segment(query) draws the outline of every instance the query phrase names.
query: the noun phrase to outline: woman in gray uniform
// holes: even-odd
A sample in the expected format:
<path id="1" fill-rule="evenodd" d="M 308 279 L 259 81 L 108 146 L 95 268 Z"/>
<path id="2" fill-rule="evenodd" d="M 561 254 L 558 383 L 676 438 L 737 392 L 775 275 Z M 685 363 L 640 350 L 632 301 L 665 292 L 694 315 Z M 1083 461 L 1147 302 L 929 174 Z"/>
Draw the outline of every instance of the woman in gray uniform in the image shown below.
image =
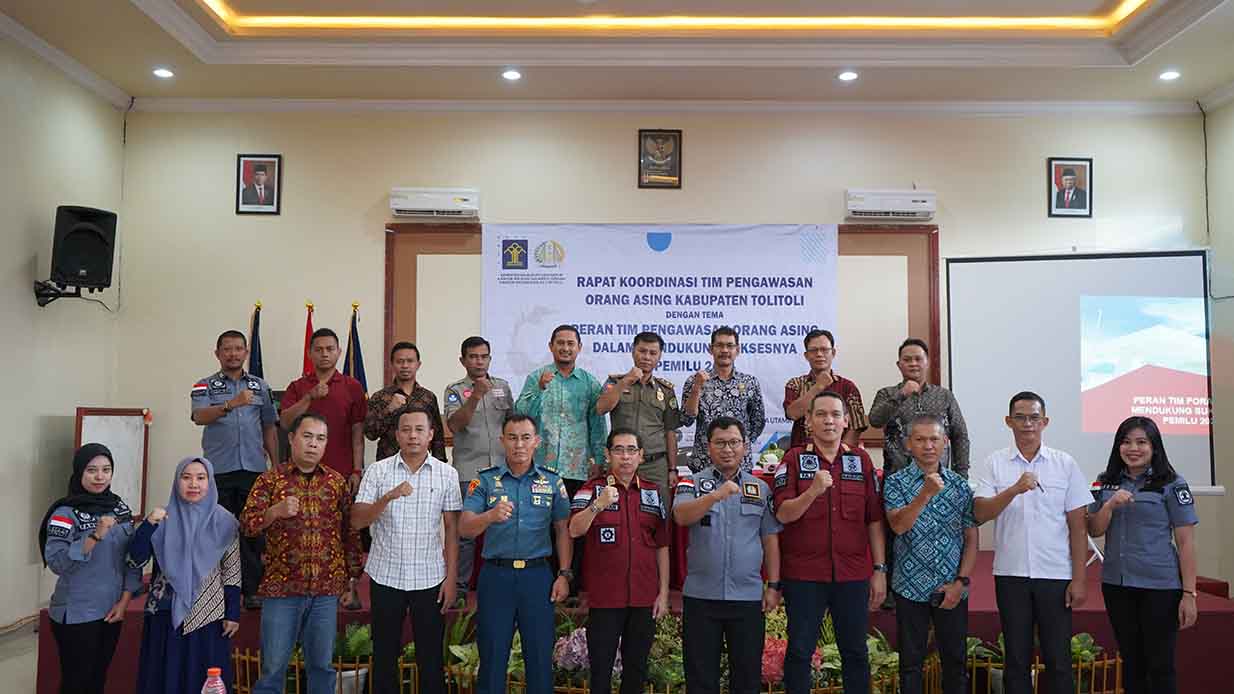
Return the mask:
<path id="1" fill-rule="evenodd" d="M 116 647 L 129 600 L 141 585 L 141 569 L 129 567 L 126 562 L 127 545 L 133 532 L 132 514 L 128 506 L 110 488 L 114 466 L 111 452 L 103 444 L 91 443 L 82 446 L 75 454 L 67 495 L 51 504 L 40 527 L 39 542 L 44 562 L 59 577 L 48 607 L 52 630 L 58 647 L 61 669 L 60 694 L 103 694 L 108 668 Z"/>

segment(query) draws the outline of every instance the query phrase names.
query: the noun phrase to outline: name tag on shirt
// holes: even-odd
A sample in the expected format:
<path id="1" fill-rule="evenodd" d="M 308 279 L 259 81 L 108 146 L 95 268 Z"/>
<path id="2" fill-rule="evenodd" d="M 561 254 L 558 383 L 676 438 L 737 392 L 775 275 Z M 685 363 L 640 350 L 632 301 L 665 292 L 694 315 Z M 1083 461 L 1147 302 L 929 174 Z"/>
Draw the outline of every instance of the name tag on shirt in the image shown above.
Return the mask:
<path id="1" fill-rule="evenodd" d="M 531 494 L 552 494 L 552 489 L 550 484 L 546 481 L 542 482 L 533 482 L 531 489 Z"/>
<path id="2" fill-rule="evenodd" d="M 761 494 L 758 483 L 748 482 L 742 485 L 742 502 L 750 504 L 759 505 L 762 503 Z"/>
<path id="3" fill-rule="evenodd" d="M 841 480 L 863 481 L 864 477 L 860 458 L 853 455 L 845 455 L 842 459 L 842 463 Z"/>

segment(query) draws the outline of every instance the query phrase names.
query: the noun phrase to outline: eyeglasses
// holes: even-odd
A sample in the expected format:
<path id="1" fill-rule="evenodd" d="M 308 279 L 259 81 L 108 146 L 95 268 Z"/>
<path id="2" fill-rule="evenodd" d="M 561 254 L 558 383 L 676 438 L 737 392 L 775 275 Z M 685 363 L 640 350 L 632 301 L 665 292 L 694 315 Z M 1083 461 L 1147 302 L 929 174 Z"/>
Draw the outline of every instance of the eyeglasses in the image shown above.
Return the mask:
<path id="1" fill-rule="evenodd" d="M 829 354 L 833 352 L 833 348 L 823 348 L 810 348 L 805 350 L 805 354 L 810 355 L 825 355 Z"/>
<path id="2" fill-rule="evenodd" d="M 722 450 L 736 450 L 742 446 L 743 442 L 739 440 L 726 440 L 724 441 L 714 441 L 710 444 Z"/>
<path id="3" fill-rule="evenodd" d="M 1011 415 L 1012 420 L 1019 424 L 1026 424 L 1036 425 L 1041 423 L 1044 419 L 1043 415 L 1035 414 L 1028 415 L 1020 414 Z"/>
<path id="4" fill-rule="evenodd" d="M 636 455 L 641 449 L 637 446 L 615 446 L 609 449 L 611 452 L 617 455 Z"/>

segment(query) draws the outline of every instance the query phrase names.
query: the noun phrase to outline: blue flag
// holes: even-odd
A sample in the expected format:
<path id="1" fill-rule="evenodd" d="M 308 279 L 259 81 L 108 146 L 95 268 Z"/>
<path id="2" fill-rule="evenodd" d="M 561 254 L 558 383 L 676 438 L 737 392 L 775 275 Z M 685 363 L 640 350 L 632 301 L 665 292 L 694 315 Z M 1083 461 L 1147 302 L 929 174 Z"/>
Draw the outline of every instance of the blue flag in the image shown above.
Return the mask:
<path id="1" fill-rule="evenodd" d="M 259 378 L 264 378 L 263 363 L 260 338 L 260 317 L 261 305 L 259 301 L 255 306 L 250 325 L 250 349 L 248 373 Z"/>
<path id="2" fill-rule="evenodd" d="M 357 379 L 367 393 L 368 389 L 358 332 L 358 304 L 353 304 L 353 309 L 347 350 L 345 356 L 343 374 Z"/>

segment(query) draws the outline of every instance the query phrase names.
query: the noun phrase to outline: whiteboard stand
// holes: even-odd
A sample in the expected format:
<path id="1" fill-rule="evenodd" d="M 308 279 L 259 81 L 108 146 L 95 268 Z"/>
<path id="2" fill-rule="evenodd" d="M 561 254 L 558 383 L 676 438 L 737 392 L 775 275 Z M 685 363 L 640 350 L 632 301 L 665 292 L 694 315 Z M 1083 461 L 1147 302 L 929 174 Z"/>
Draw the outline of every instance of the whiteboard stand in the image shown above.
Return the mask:
<path id="1" fill-rule="evenodd" d="M 132 507 L 135 519 L 144 517 L 148 460 L 148 448 L 149 428 L 146 422 L 147 408 L 109 408 L 77 407 L 76 414 L 74 451 L 86 443 L 101 443 L 109 448 L 114 458 L 112 491 Z"/>

